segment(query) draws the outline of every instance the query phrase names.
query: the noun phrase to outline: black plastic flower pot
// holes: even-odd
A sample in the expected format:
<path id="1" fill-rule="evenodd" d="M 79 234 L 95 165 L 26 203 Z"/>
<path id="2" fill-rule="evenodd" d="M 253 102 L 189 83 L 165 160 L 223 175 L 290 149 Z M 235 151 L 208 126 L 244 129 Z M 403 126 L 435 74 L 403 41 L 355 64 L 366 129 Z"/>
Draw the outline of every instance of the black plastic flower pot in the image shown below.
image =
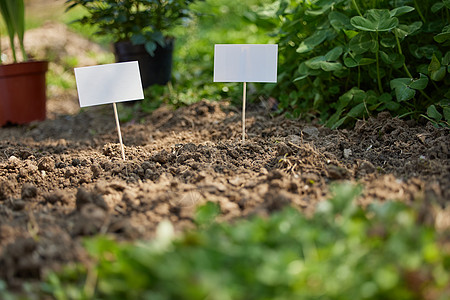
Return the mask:
<path id="1" fill-rule="evenodd" d="M 140 70 L 143 89 L 155 84 L 164 85 L 168 83 L 171 78 L 172 62 L 174 43 L 174 39 L 167 39 L 165 48 L 158 45 L 152 56 L 148 53 L 143 45 L 134 45 L 129 41 L 122 41 L 114 43 L 116 62 L 138 61 Z"/>

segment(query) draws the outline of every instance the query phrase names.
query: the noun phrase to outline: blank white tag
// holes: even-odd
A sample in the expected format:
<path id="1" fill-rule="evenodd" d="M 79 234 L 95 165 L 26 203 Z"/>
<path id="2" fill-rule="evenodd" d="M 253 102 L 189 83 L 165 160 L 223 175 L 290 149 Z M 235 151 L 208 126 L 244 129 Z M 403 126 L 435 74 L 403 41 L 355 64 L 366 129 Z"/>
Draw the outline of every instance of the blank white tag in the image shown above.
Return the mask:
<path id="1" fill-rule="evenodd" d="M 214 56 L 214 82 L 277 82 L 277 57 L 278 45 L 270 44 L 216 44 Z"/>
<path id="2" fill-rule="evenodd" d="M 144 98 L 138 63 L 136 60 L 131 62 L 127 62 L 93 66 L 76 68 L 74 69 L 79 97 L 80 107 L 83 107 L 96 105 L 135 100 L 139 100 Z"/>

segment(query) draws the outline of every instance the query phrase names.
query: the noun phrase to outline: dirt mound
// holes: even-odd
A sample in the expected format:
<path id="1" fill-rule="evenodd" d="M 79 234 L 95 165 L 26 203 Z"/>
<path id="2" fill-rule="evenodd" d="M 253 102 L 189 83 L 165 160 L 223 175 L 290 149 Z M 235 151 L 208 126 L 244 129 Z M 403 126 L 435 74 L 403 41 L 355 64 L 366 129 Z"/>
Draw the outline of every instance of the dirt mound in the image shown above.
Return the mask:
<path id="1" fill-rule="evenodd" d="M 69 261 L 82 260 L 86 257 L 80 245 L 80 237 L 108 232 L 120 239 L 142 239 L 151 237 L 157 224 L 164 219 L 169 219 L 178 231 L 193 226 L 192 218 L 196 206 L 207 201 L 219 203 L 222 221 L 254 215 L 266 215 L 288 204 L 309 214 L 317 202 L 327 198 L 329 185 L 342 180 L 350 180 L 366 186 L 359 200 L 363 206 L 373 201 L 396 199 L 419 206 L 424 221 L 443 227 L 448 226 L 450 173 L 449 130 L 404 121 L 382 114 L 365 122 L 358 122 L 354 130 L 334 130 L 272 116 L 261 107 L 247 112 L 248 141 L 240 141 L 240 113 L 226 103 L 202 101 L 194 105 L 173 111 L 163 107 L 136 123 L 122 124 L 127 160 L 122 162 L 111 108 L 107 106 L 91 108 L 73 116 L 64 116 L 27 126 L 4 128 L 0 130 L 0 253 L 0 276 L 14 286 L 22 280 L 38 279 L 46 271 Z"/>

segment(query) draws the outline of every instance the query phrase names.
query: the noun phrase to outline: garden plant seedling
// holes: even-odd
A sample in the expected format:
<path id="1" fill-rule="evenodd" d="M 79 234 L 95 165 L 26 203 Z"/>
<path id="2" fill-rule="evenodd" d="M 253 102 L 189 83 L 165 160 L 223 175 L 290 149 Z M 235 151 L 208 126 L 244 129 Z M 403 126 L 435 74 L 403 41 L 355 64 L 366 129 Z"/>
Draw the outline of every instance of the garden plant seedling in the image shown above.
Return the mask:
<path id="1" fill-rule="evenodd" d="M 214 54 L 214 82 L 243 82 L 243 97 L 242 120 L 242 140 L 245 141 L 245 117 L 246 95 L 246 88 L 247 82 L 260 82 L 275 83 L 277 80 L 277 61 L 278 45 L 250 44 L 216 44 Z"/>
<path id="2" fill-rule="evenodd" d="M 115 118 L 123 160 L 125 160 L 125 153 L 121 133 L 119 120 L 117 111 L 116 102 L 139 100 L 144 98 L 138 64 L 137 60 L 132 62 L 119 63 L 78 68 L 74 68 L 80 105 L 82 107 L 111 103 L 113 104 Z"/>

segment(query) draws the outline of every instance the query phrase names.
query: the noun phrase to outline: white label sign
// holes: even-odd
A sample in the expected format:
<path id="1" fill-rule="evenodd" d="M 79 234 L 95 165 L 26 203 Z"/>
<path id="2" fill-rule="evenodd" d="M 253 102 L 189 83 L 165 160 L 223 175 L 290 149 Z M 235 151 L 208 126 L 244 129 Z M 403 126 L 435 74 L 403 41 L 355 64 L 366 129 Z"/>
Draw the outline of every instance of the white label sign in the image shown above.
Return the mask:
<path id="1" fill-rule="evenodd" d="M 278 45 L 274 44 L 216 44 L 214 56 L 214 82 L 277 82 L 277 57 Z"/>
<path id="2" fill-rule="evenodd" d="M 89 106 L 135 100 L 139 100 L 144 98 L 138 63 L 136 60 L 131 62 L 127 62 L 93 66 L 76 68 L 74 69 L 79 97 L 80 107 L 84 107 Z"/>

